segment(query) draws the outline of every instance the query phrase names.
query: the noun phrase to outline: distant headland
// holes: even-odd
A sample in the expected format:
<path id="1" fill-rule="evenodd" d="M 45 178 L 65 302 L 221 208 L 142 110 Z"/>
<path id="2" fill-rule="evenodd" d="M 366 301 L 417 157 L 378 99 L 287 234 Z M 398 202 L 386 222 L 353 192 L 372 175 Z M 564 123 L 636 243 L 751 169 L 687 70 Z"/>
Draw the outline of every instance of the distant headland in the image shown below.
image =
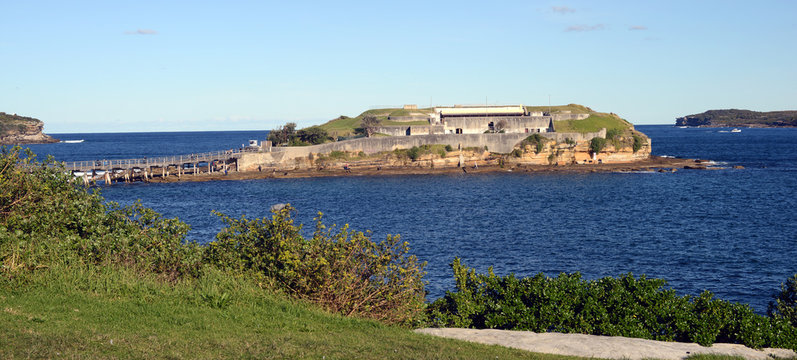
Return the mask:
<path id="1" fill-rule="evenodd" d="M 729 109 L 723 110 L 711 110 L 698 114 L 689 115 L 682 117 L 676 118 L 676 126 L 711 127 L 797 127 L 797 111 L 783 111 L 761 112 L 747 110 Z"/>
<path id="2" fill-rule="evenodd" d="M 34 118 L 21 116 L 14 114 L 8 114 L 4 112 L 0 112 L 0 145 L 36 144 L 37 143 L 52 143 L 60 141 L 47 135 L 42 132 L 44 124 L 42 121 Z"/>

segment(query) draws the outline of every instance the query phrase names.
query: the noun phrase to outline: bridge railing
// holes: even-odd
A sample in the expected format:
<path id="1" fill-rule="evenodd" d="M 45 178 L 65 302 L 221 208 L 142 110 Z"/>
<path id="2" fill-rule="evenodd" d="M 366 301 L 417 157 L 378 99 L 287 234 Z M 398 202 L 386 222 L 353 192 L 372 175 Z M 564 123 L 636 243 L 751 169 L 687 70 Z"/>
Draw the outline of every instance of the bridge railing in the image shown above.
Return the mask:
<path id="1" fill-rule="evenodd" d="M 244 153 L 251 153 L 260 152 L 260 148 L 245 148 L 238 149 L 192 154 L 149 158 L 149 157 L 130 159 L 115 159 L 84 161 L 65 162 L 65 169 L 71 170 L 110 169 L 118 168 L 125 169 L 134 168 L 157 167 L 173 165 L 181 165 L 187 163 L 198 163 L 224 159 L 237 158 Z"/>

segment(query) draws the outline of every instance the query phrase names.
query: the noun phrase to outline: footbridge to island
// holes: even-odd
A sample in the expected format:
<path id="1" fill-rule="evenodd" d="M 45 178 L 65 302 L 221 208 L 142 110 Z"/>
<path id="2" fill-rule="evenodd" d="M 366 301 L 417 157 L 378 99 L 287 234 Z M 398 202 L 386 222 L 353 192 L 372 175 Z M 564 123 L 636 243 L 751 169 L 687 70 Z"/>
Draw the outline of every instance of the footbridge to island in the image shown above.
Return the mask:
<path id="1" fill-rule="evenodd" d="M 130 159 L 116 159 L 64 162 L 64 169 L 76 177 L 83 179 L 84 183 L 88 184 L 101 179 L 107 184 L 122 181 L 148 181 L 155 177 L 165 178 L 171 176 L 175 176 L 179 179 L 183 176 L 205 174 L 217 172 L 238 171 L 238 160 L 244 153 L 253 153 L 262 151 L 260 147 L 249 147 L 240 149 L 193 154 L 159 157 L 149 157 Z"/>

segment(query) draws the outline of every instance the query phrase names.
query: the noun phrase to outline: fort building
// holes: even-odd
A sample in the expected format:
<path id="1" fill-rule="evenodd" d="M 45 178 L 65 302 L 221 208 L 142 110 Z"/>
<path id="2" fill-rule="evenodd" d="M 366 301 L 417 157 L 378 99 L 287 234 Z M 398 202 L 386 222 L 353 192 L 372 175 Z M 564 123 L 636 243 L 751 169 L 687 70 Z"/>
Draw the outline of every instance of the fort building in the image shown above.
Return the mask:
<path id="1" fill-rule="evenodd" d="M 429 125 L 397 125 L 383 126 L 377 129 L 378 133 L 394 136 L 429 135 L 438 134 L 472 134 L 495 133 L 538 133 L 555 132 L 554 121 L 560 118 L 566 118 L 575 117 L 571 114 L 557 114 L 553 115 L 540 112 L 530 112 L 522 105 L 500 105 L 494 106 L 486 105 L 468 106 L 463 104 L 449 107 L 434 107 L 432 113 L 424 116 L 418 115 L 399 117 L 390 117 L 389 120 L 398 121 L 427 121 Z M 576 114 L 575 118 L 582 118 L 587 114 Z"/>

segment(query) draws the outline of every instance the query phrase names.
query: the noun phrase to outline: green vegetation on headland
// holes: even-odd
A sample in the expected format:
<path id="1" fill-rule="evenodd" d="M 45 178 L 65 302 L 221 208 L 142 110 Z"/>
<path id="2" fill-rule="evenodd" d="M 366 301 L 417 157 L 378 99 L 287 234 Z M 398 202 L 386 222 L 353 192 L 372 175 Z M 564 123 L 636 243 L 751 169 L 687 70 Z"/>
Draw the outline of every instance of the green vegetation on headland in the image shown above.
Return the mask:
<path id="1" fill-rule="evenodd" d="M 34 118 L 21 116 L 14 114 L 8 114 L 4 112 L 0 112 L 0 145 L 40 143 L 49 143 L 59 141 L 42 133 L 42 130 L 44 125 L 42 121 Z"/>
<path id="2" fill-rule="evenodd" d="M 324 225 L 319 216 L 312 236 L 305 236 L 293 221 L 291 206 L 275 209 L 270 217 L 258 219 L 220 217 L 228 224 L 208 246 L 184 241 L 189 226 L 176 219 L 168 219 L 139 204 L 121 208 L 76 182 L 63 171 L 37 162 L 31 154 L 21 158 L 17 149 L 4 149 L 0 157 L 0 323 L 0 358 L 27 357 L 135 357 L 139 358 L 188 357 L 473 358 L 540 358 L 536 354 L 433 338 L 412 333 L 406 328 L 439 325 L 589 332 L 608 335 L 619 334 L 651 338 L 687 339 L 706 344 L 716 341 L 740 342 L 757 347 L 774 345 L 795 348 L 797 277 L 788 280 L 768 317 L 753 314 L 747 306 L 713 300 L 709 293 L 696 297 L 677 297 L 663 287 L 664 281 L 627 276 L 585 282 L 576 275 L 560 275 L 556 280 L 542 275 L 523 279 L 477 275 L 454 260 L 453 267 L 458 289 L 431 304 L 425 302 L 423 263 L 408 253 L 408 244 L 393 236 L 377 243 L 368 234 Z M 445 147 L 421 149 L 417 151 L 446 151 Z"/>
<path id="3" fill-rule="evenodd" d="M 726 110 L 711 110 L 698 114 L 689 115 L 682 117 L 676 118 L 676 126 L 711 127 L 797 127 L 797 111 L 783 111 L 761 112 L 746 110 L 728 109 Z"/>

